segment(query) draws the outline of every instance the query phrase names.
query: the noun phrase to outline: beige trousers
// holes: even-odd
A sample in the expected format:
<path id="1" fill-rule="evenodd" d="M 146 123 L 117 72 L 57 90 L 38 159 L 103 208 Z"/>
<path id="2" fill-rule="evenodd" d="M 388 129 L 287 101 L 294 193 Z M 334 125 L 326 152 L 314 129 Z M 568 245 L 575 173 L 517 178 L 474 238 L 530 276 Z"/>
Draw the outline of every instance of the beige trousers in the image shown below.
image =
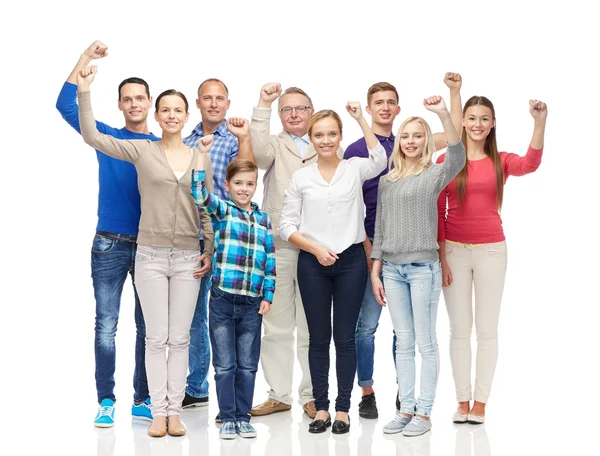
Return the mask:
<path id="1" fill-rule="evenodd" d="M 200 280 L 193 277 L 193 271 L 200 266 L 196 261 L 200 254 L 199 250 L 184 250 L 176 248 L 138 245 L 135 264 L 135 282 L 140 300 L 146 327 L 146 369 L 153 416 L 181 415 L 181 405 L 184 400 L 188 362 L 189 333 L 200 287 Z"/>
<path id="2" fill-rule="evenodd" d="M 312 387 L 308 362 L 308 355 L 309 341 L 308 328 L 297 280 L 297 274 L 298 250 L 291 248 L 277 248 L 276 253 L 277 275 L 277 284 L 270 312 L 263 317 L 264 332 L 261 348 L 261 364 L 265 379 L 270 388 L 269 397 L 278 401 L 288 404 L 293 403 L 292 392 L 294 357 L 294 330 L 296 333 L 296 353 L 301 369 L 301 380 L 298 388 L 299 402 L 302 405 L 313 400 Z"/>
<path id="3" fill-rule="evenodd" d="M 472 399 L 487 404 L 497 360 L 498 350 L 498 329 L 499 315 L 506 271 L 507 257 L 506 242 L 473 245 L 445 242 L 446 257 L 452 274 L 452 286 L 442 288 L 450 322 L 450 350 L 452 369 L 455 384 L 457 401 L 464 402 Z M 471 336 L 474 320 L 477 339 L 475 387 L 474 398 L 472 394 L 471 371 Z M 474 309 L 472 303 L 473 291 L 475 298 Z"/>

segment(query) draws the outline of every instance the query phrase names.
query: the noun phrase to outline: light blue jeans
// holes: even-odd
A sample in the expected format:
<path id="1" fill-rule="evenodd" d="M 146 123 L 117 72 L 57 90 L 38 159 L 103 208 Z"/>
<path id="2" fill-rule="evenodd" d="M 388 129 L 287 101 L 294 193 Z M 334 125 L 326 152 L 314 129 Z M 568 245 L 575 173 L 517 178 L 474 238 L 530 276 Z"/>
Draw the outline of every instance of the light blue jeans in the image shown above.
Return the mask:
<path id="1" fill-rule="evenodd" d="M 397 340 L 396 345 L 396 359 L 397 379 L 400 392 L 401 412 L 413 415 L 416 403 L 418 415 L 430 416 L 435 396 L 439 372 L 439 353 L 436 335 L 437 308 L 441 290 L 441 269 L 439 260 L 430 262 L 403 264 L 393 264 L 384 261 L 383 271 L 384 285 L 388 306 Z M 418 400 L 415 400 L 416 373 L 415 368 L 415 342 L 417 343 L 421 357 L 421 378 Z"/>

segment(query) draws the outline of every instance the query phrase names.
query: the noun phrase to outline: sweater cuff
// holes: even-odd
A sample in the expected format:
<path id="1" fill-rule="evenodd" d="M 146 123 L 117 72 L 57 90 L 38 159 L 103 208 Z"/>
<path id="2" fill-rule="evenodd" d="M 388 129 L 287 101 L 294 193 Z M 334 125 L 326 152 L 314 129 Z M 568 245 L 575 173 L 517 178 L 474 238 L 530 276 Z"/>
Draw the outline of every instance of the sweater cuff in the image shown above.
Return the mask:
<path id="1" fill-rule="evenodd" d="M 377 249 L 373 248 L 371 252 L 371 254 L 370 258 L 373 260 L 378 259 L 378 260 L 382 260 L 383 255 L 383 251 L 381 249 Z"/>
<path id="2" fill-rule="evenodd" d="M 270 120 L 271 116 L 272 108 L 268 108 L 254 107 L 252 117 L 255 118 L 259 119 Z"/>

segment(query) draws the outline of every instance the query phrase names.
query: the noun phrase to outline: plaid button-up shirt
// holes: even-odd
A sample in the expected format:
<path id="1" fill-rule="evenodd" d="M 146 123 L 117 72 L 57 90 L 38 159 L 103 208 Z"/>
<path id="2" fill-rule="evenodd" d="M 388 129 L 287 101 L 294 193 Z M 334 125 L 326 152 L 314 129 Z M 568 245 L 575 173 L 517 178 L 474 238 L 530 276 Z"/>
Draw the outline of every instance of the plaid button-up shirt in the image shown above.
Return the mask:
<path id="1" fill-rule="evenodd" d="M 233 201 L 224 201 L 214 194 L 208 192 L 204 185 L 206 171 L 193 171 L 192 176 L 191 193 L 197 206 L 204 208 L 213 219 L 213 227 L 215 227 L 215 254 L 213 258 L 213 283 L 221 289 L 229 293 L 262 298 L 271 303 L 275 289 L 276 266 L 274 242 L 270 220 L 266 212 L 260 211 L 258 205 L 253 202 L 251 212 L 237 207 Z"/>
<path id="2" fill-rule="evenodd" d="M 210 150 L 210 155 L 213 172 L 213 184 L 214 192 L 220 199 L 227 200 L 231 197 L 225 188 L 224 183 L 226 176 L 226 169 L 230 162 L 238 156 L 238 139 L 228 129 L 224 120 L 214 133 L 213 143 Z M 194 129 L 190 135 L 183 140 L 184 144 L 194 148 L 198 148 L 198 140 L 205 136 L 202 129 L 202 121 Z"/>

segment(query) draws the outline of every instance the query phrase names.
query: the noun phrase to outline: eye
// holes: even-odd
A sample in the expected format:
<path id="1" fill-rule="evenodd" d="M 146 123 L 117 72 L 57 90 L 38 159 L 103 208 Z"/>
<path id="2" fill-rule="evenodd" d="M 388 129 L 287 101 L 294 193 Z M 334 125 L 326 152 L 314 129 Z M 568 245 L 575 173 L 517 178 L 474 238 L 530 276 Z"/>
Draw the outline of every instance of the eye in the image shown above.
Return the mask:
<path id="1" fill-rule="evenodd" d="M 332 132 L 328 135 L 331 137 L 336 137 L 337 135 L 337 133 L 336 132 Z"/>
<path id="2" fill-rule="evenodd" d="M 322 134 L 320 133 L 316 133 L 315 136 L 317 138 L 321 138 Z"/>

